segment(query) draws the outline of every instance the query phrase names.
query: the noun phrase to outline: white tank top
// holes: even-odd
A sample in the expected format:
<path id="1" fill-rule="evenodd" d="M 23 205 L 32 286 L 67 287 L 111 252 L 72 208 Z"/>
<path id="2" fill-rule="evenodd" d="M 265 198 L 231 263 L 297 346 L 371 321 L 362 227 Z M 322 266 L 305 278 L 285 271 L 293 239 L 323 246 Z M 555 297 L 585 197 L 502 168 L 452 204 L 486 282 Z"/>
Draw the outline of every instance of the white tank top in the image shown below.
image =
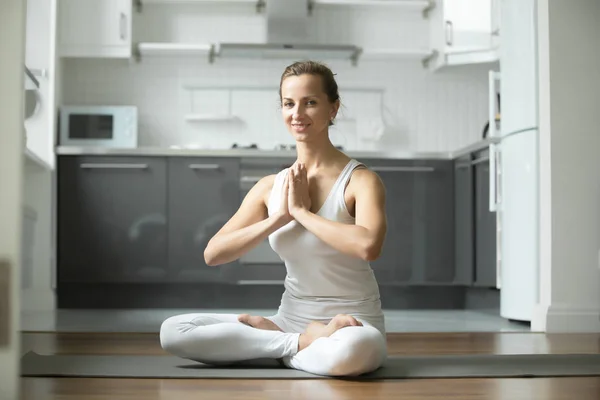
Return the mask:
<path id="1" fill-rule="evenodd" d="M 369 262 L 343 253 L 328 245 L 296 221 L 293 221 L 269 235 L 269 242 L 274 251 L 279 254 L 285 264 L 287 272 L 284 297 L 310 301 L 337 300 L 347 303 L 374 303 L 370 307 L 379 304 L 379 288 Z M 320 210 L 316 214 L 327 219 L 346 224 L 355 224 L 355 218 L 348 213 L 344 197 L 345 189 L 354 170 L 365 166 L 352 158 L 347 164 L 337 179 Z M 279 209 L 284 179 L 289 169 L 284 169 L 276 175 L 268 203 L 268 212 L 270 216 Z M 378 306 L 373 311 L 379 312 Z"/>

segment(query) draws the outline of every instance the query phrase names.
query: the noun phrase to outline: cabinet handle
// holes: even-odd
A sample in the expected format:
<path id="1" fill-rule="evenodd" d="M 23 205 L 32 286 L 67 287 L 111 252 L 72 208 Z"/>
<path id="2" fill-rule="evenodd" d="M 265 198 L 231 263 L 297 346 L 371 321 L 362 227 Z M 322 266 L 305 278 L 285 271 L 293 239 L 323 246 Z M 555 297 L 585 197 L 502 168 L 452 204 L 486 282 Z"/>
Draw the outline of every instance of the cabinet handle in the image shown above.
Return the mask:
<path id="1" fill-rule="evenodd" d="M 148 168 L 148 164 L 129 164 L 107 163 L 84 163 L 80 165 L 80 168 L 85 169 L 144 169 Z"/>
<path id="2" fill-rule="evenodd" d="M 285 281 L 281 280 L 240 280 L 236 282 L 239 285 L 283 285 Z"/>
<path id="3" fill-rule="evenodd" d="M 387 172 L 431 172 L 435 171 L 435 167 L 419 166 L 411 166 L 413 167 L 407 166 L 375 166 L 369 168 L 374 171 Z"/>
<path id="4" fill-rule="evenodd" d="M 120 36 L 122 40 L 125 40 L 126 38 L 126 16 L 122 11 L 120 14 Z"/>
<path id="5" fill-rule="evenodd" d="M 218 164 L 190 164 L 189 167 L 190 169 L 195 170 L 218 170 L 220 169 L 220 165 Z"/>
<path id="6" fill-rule="evenodd" d="M 446 28 L 445 35 L 446 43 L 448 46 L 452 46 L 453 44 L 453 25 L 452 21 L 446 21 Z M 450 35 L 447 34 L 450 33 Z"/>
<path id="7" fill-rule="evenodd" d="M 243 183 L 256 183 L 260 181 L 263 177 L 261 176 L 243 176 L 240 178 L 240 182 Z"/>

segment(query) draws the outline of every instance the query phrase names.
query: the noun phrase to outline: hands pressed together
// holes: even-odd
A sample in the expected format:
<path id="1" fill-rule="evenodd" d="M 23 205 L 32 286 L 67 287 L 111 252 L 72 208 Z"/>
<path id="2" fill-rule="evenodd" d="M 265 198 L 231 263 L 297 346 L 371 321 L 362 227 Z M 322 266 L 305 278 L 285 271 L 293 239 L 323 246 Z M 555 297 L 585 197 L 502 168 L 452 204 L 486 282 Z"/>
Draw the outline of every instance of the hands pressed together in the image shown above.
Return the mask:
<path id="1" fill-rule="evenodd" d="M 306 167 L 301 163 L 296 163 L 289 168 L 289 171 L 284 180 L 282 198 L 279 213 L 283 222 L 287 223 L 295 219 L 297 214 L 305 210 L 310 210 L 311 204 L 309 193 L 309 185 Z"/>

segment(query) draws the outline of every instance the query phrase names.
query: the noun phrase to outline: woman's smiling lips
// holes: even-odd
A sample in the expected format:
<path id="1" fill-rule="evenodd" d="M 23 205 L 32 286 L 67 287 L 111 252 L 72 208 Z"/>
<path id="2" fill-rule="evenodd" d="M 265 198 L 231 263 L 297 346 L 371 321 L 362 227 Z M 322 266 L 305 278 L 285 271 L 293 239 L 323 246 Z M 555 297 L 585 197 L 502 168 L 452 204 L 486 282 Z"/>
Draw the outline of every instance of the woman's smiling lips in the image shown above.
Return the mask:
<path id="1" fill-rule="evenodd" d="M 303 131 L 311 124 L 303 123 L 293 123 L 291 124 L 294 129 L 294 130 L 299 131 Z"/>

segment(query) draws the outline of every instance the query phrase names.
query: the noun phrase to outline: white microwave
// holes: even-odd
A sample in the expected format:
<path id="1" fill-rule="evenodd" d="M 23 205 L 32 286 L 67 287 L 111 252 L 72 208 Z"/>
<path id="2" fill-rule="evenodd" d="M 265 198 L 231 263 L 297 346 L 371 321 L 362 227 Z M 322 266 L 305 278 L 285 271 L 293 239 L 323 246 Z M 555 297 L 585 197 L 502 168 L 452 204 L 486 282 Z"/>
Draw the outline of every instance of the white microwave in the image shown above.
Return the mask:
<path id="1" fill-rule="evenodd" d="M 137 107 L 133 106 L 62 106 L 60 111 L 59 134 L 59 145 L 64 146 L 93 146 L 117 148 L 136 148 L 138 144 L 138 132 Z"/>

